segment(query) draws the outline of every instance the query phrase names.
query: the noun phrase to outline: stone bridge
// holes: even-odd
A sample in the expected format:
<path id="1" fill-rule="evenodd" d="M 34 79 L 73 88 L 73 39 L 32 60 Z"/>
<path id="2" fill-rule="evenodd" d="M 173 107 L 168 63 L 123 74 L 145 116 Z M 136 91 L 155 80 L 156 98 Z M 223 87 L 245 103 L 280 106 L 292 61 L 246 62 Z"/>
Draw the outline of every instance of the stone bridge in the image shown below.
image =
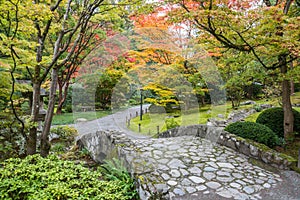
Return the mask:
<path id="1" fill-rule="evenodd" d="M 267 200 L 286 199 L 290 200 L 295 199 L 300 199 L 300 179 L 299 174 L 287 170 L 295 161 L 262 146 L 235 136 L 224 131 L 220 128 L 203 125 L 192 126 L 176 128 L 160 134 L 157 138 L 132 139 L 128 138 L 126 134 L 120 131 L 100 131 L 93 133 L 82 135 L 78 142 L 89 150 L 96 161 L 101 162 L 107 157 L 111 155 L 117 155 L 125 164 L 127 168 L 135 178 L 137 182 L 137 186 L 141 199 L 202 199 L 262 199 Z"/>

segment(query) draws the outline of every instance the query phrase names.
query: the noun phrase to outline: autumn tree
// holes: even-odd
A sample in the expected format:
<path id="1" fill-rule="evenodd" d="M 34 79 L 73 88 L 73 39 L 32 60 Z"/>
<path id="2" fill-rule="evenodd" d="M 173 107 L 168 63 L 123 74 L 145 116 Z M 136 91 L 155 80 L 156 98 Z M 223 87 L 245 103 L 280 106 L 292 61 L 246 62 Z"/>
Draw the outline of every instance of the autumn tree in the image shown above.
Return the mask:
<path id="1" fill-rule="evenodd" d="M 253 59 L 268 71 L 272 71 L 278 73 L 278 80 L 282 85 L 282 101 L 284 112 L 284 134 L 286 139 L 293 131 L 294 118 L 293 116 L 290 95 L 290 77 L 296 69 L 291 69 L 289 64 L 299 57 L 299 16 L 295 10 L 299 9 L 298 5 L 294 2 L 290 0 L 284 2 L 278 1 L 274 2 L 266 0 L 262 4 L 258 1 L 221 1 L 217 2 L 213 1 L 203 1 L 199 2 L 193 1 L 176 1 L 168 1 L 168 5 L 173 8 L 169 16 L 177 23 L 188 21 L 194 25 L 200 44 L 202 38 L 210 38 L 203 41 L 212 43 L 223 51 L 233 49 Z"/>
<path id="2" fill-rule="evenodd" d="M 48 108 L 41 136 L 40 152 L 42 156 L 48 155 L 50 147 L 49 142 L 49 134 L 55 103 L 55 97 L 59 70 L 64 66 L 67 67 L 69 63 L 76 60 L 79 55 L 80 49 L 87 46 L 86 42 L 90 42 L 88 38 L 93 35 L 93 30 L 97 24 L 107 21 L 105 17 L 112 15 L 110 25 L 118 15 L 117 8 L 120 8 L 119 4 L 110 1 L 96 0 L 79 1 L 71 0 L 41 1 L 19 0 L 13 0 L 5 1 L 1 0 L 0 12 L 1 16 L 1 33 L 0 37 L 1 53 L 11 60 L 12 68 L 21 67 L 26 68 L 32 83 L 33 97 L 32 97 L 29 134 L 23 135 L 26 139 L 27 154 L 35 154 L 37 150 L 37 125 L 40 109 L 42 109 L 40 103 L 40 92 L 41 86 L 45 81 L 51 71 L 51 81 Z"/>

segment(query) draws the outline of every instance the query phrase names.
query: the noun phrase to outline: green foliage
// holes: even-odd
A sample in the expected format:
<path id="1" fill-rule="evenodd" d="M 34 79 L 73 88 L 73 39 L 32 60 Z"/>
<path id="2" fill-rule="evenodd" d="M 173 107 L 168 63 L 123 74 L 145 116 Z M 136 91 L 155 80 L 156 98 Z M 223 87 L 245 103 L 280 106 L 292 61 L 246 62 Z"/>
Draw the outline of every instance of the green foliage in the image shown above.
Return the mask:
<path id="1" fill-rule="evenodd" d="M 179 103 L 175 96 L 174 90 L 163 85 L 154 83 L 150 83 L 142 89 L 150 91 L 152 93 L 152 97 L 149 97 L 145 99 L 145 103 L 146 102 L 159 106 L 162 106 L 166 108 L 169 105 L 178 105 Z"/>
<path id="2" fill-rule="evenodd" d="M 1 90 L 0 97 L 0 108 L 1 110 L 5 108 L 5 106 L 7 106 L 9 99 L 11 86 L 9 85 L 11 84 L 9 78 L 10 77 L 9 73 L 5 72 L 4 73 L 0 67 L 0 86 Z M 1 66 L 1 61 L 0 64 Z"/>
<path id="3" fill-rule="evenodd" d="M 63 126 L 56 126 L 58 127 L 51 128 L 50 132 L 54 134 L 57 134 L 58 135 L 60 140 L 67 142 L 73 142 L 75 138 L 78 134 L 77 129 L 73 128 L 75 127 Z"/>
<path id="4" fill-rule="evenodd" d="M 92 120 L 106 116 L 109 114 L 111 114 L 111 111 L 99 111 L 95 112 L 95 115 L 90 112 L 85 112 L 67 113 L 63 113 L 59 115 L 54 115 L 52 125 L 61 125 L 74 124 L 78 118 L 84 118 L 88 120 Z"/>
<path id="5" fill-rule="evenodd" d="M 250 139 L 255 141 L 266 145 L 270 147 L 273 147 L 279 144 L 279 139 L 278 137 L 271 129 L 264 125 L 258 123 L 250 122 L 236 122 L 231 124 L 230 124 L 224 129 L 227 131 L 238 136 L 242 137 L 246 139 Z"/>
<path id="6" fill-rule="evenodd" d="M 254 108 L 257 112 L 261 112 L 262 111 L 262 107 L 258 104 L 256 104 L 253 106 L 253 110 Z"/>
<path id="7" fill-rule="evenodd" d="M 99 170 L 92 171 L 86 168 L 81 165 L 77 165 L 70 161 L 63 161 L 51 154 L 48 158 L 43 158 L 38 155 L 31 155 L 33 156 L 28 156 L 24 159 L 11 159 L 7 160 L 1 164 L 0 173 L 0 199 L 14 200 L 23 199 L 21 200 L 32 199 L 64 199 L 98 199 L 113 200 L 118 199 L 123 200 L 132 199 L 132 196 L 127 196 L 130 194 L 132 187 L 125 187 L 126 185 L 121 180 L 113 180 L 107 181 L 101 180 L 101 174 Z"/>
<path id="8" fill-rule="evenodd" d="M 173 118 L 167 118 L 165 121 L 166 126 L 167 130 L 170 129 L 175 128 L 180 126 L 178 122 Z"/>
<path id="9" fill-rule="evenodd" d="M 51 151 L 54 152 L 64 152 L 65 150 L 65 144 L 63 143 L 57 142 L 59 143 L 55 143 L 55 144 L 51 146 Z"/>
<path id="10" fill-rule="evenodd" d="M 0 112 L 0 161 L 12 157 L 17 157 L 25 153 L 24 146 L 24 139 L 20 133 L 20 125 L 13 116 L 8 113 L 4 113 Z"/>
<path id="11" fill-rule="evenodd" d="M 138 197 L 137 191 L 135 189 L 135 185 L 130 175 L 125 167 L 121 161 L 115 158 L 111 159 L 113 160 L 105 160 L 105 162 L 101 167 L 100 171 L 101 171 L 103 175 L 105 180 L 110 181 L 120 181 L 120 184 L 123 185 L 126 190 L 127 191 L 126 196 L 131 197 L 131 199 L 137 199 Z"/>
<path id="12" fill-rule="evenodd" d="M 271 108 L 264 111 L 259 115 L 256 121 L 256 122 L 267 126 L 277 134 L 278 136 L 283 138 L 284 136 L 284 130 L 283 125 L 284 115 L 283 108 L 279 107 L 275 107 L 277 108 Z M 299 132 L 300 132 L 300 113 L 294 109 L 293 108 L 294 120 L 294 131 Z"/>

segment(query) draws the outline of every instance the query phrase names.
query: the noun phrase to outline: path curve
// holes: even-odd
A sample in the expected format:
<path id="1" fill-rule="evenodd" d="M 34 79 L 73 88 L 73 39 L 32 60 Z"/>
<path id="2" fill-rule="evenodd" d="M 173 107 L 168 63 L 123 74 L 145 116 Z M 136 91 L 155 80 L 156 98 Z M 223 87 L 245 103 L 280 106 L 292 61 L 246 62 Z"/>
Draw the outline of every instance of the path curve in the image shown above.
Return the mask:
<path id="1" fill-rule="evenodd" d="M 129 138 L 134 139 L 147 139 L 151 137 L 149 136 L 144 136 L 132 131 L 127 128 L 126 123 L 126 116 L 128 119 L 131 113 L 131 116 L 135 116 L 136 112 L 140 113 L 140 106 L 136 106 L 127 109 L 123 111 L 119 111 L 112 114 L 95 120 L 84 122 L 79 122 L 74 125 L 76 129 L 77 129 L 80 136 L 90 133 L 93 133 L 99 131 L 108 130 L 112 130 L 121 131 L 126 134 Z M 145 109 L 149 107 L 149 105 L 143 105 L 143 109 Z"/>
<path id="2" fill-rule="evenodd" d="M 188 136 L 163 139 L 148 139 L 151 137 L 139 135 L 127 129 L 126 124 L 126 117 L 135 116 L 140 107 L 136 106 L 93 121 L 83 122 L 77 123 L 75 126 L 81 136 L 98 131 L 113 130 L 124 132 L 134 143 L 134 149 L 128 146 L 123 148 L 127 162 L 135 166 L 133 172 L 144 177 L 143 180 L 153 180 L 157 184 L 152 186 L 158 191 L 167 189 L 171 199 L 182 200 L 215 199 L 220 200 L 235 199 L 246 200 L 250 199 L 263 200 L 300 200 L 300 175 L 292 171 L 280 170 L 272 172 L 261 166 L 255 166 L 248 161 L 249 157 L 245 156 L 225 147 L 216 145 L 210 146 L 208 141 L 198 138 Z M 141 194 L 142 199 L 145 199 Z"/>

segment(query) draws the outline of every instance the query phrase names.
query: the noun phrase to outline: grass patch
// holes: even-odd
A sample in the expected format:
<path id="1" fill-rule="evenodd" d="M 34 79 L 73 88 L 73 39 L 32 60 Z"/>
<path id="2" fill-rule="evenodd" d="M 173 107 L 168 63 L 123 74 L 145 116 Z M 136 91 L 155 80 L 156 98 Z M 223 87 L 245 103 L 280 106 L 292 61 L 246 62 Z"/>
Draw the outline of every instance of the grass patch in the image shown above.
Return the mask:
<path id="1" fill-rule="evenodd" d="M 216 106 L 208 105 L 204 106 L 199 109 L 191 109 L 186 111 L 180 112 L 179 117 L 177 112 L 176 114 L 170 113 L 164 113 L 158 114 L 148 113 L 143 115 L 143 119 L 141 122 L 139 117 L 133 118 L 131 121 L 129 129 L 135 132 L 139 132 L 139 124 L 141 124 L 141 134 L 146 135 L 156 135 L 158 128 L 160 132 L 167 131 L 165 121 L 167 118 L 174 117 L 174 119 L 180 126 L 184 126 L 198 124 L 205 124 L 209 118 L 216 118 L 218 114 L 223 114 L 226 118 L 229 112 L 225 112 L 229 109 L 230 110 L 229 106 L 227 104 L 225 105 Z"/>
<path id="2" fill-rule="evenodd" d="M 111 111 L 97 111 L 95 112 L 80 112 L 72 113 L 65 113 L 58 115 L 54 115 L 53 118 L 52 125 L 61 125 L 74 124 L 76 119 L 80 118 L 84 118 L 88 120 L 88 121 L 103 117 L 108 115 L 111 114 Z"/>
<path id="3" fill-rule="evenodd" d="M 298 137 L 297 136 L 294 140 L 283 148 L 277 150 L 280 152 L 290 156 L 296 159 L 297 161 L 298 159 L 298 152 L 300 148 L 300 138 Z"/>
<path id="4" fill-rule="evenodd" d="M 211 105 L 206 105 L 197 109 L 191 109 L 187 111 L 180 112 L 180 117 L 174 118 L 177 123 L 181 126 L 184 126 L 198 124 L 206 124 L 209 118 L 218 118 L 217 115 L 221 114 L 227 118 L 229 113 L 234 111 L 231 106 L 231 102 L 228 102 L 224 105 L 215 106 Z M 141 134 L 146 135 L 153 135 L 157 133 L 157 126 L 159 126 L 159 131 L 162 132 L 166 130 L 165 119 L 173 115 L 170 113 L 156 114 L 152 114 L 146 113 L 148 114 L 143 115 L 143 119 L 144 120 L 140 121 L 139 117 L 132 119 L 130 125 L 129 129 L 136 132 L 139 132 L 139 124 L 141 124 Z M 274 106 L 279 106 L 279 98 L 271 98 L 269 99 L 264 99 L 256 100 L 256 105 L 265 104 L 270 104 Z M 257 112 L 245 118 L 245 121 L 255 122 L 260 112 Z M 295 103 L 300 102 L 300 92 L 299 92 L 292 96 L 292 102 Z M 241 105 L 238 110 L 249 109 L 254 108 L 254 105 Z M 297 110 L 300 112 L 300 108 L 294 108 Z"/>
<path id="5" fill-rule="evenodd" d="M 257 112 L 253 114 L 252 114 L 245 118 L 245 121 L 252 122 L 256 122 L 257 117 L 259 116 L 261 112 Z"/>
<path id="6" fill-rule="evenodd" d="M 291 96 L 291 99 L 292 103 L 296 104 L 300 104 L 300 92 L 296 92 L 295 94 Z"/>

